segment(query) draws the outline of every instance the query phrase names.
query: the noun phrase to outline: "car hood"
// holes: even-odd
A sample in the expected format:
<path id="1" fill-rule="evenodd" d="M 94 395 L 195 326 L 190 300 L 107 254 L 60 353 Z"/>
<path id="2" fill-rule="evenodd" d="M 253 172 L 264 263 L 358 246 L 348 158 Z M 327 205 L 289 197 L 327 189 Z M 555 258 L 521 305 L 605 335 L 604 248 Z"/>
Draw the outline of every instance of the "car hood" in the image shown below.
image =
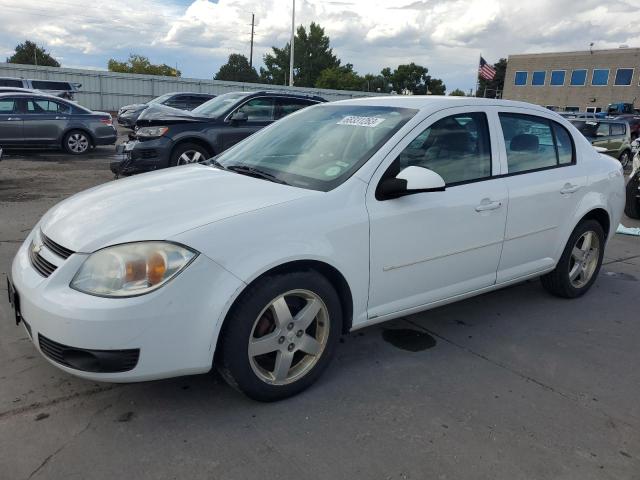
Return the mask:
<path id="1" fill-rule="evenodd" d="M 245 213 L 310 196 L 320 192 L 293 187 L 230 172 L 203 165 L 181 166 L 110 182 L 75 195 L 53 207 L 41 220 L 40 227 L 45 234 L 57 243 L 73 251 L 89 253 L 107 246 L 127 242 L 147 240 L 165 240 L 185 231 Z"/>
<path id="2" fill-rule="evenodd" d="M 137 121 L 137 126 L 144 126 L 159 125 L 194 122 L 205 122 L 213 120 L 209 117 L 200 117 L 189 111 L 174 108 L 163 105 L 152 105 L 143 111 Z"/>

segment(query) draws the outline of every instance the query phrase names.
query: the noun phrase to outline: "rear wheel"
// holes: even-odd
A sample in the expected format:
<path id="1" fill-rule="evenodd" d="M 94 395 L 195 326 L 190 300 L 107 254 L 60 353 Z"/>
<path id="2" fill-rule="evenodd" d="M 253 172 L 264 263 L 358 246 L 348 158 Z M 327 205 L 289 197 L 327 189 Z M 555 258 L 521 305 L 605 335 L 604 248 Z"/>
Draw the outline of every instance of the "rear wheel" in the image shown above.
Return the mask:
<path id="1" fill-rule="evenodd" d="M 89 150 L 91 146 L 91 142 L 89 137 L 87 133 L 83 131 L 79 130 L 72 130 L 66 134 L 63 140 L 63 146 L 66 151 L 67 152 L 74 155 L 80 155 L 85 153 Z"/>
<path id="2" fill-rule="evenodd" d="M 342 329 L 342 316 L 339 298 L 334 288 L 326 278 L 312 271 L 304 271 L 266 277 L 258 281 L 245 292 L 231 311 L 226 321 L 217 362 L 218 369 L 229 384 L 257 401 L 274 401 L 297 394 L 315 382 L 330 361 Z"/>
<path id="3" fill-rule="evenodd" d="M 211 156 L 207 150 L 198 144 L 192 143 L 184 143 L 176 147 L 172 153 L 170 161 L 170 166 L 175 166 L 196 163 L 207 159 Z"/>
<path id="4" fill-rule="evenodd" d="M 605 235 L 601 225 L 596 220 L 586 220 L 579 224 L 572 233 L 555 270 L 541 277 L 542 284 L 546 290 L 557 296 L 568 298 L 576 298 L 586 293 L 594 282 L 601 267 L 605 243 Z"/>

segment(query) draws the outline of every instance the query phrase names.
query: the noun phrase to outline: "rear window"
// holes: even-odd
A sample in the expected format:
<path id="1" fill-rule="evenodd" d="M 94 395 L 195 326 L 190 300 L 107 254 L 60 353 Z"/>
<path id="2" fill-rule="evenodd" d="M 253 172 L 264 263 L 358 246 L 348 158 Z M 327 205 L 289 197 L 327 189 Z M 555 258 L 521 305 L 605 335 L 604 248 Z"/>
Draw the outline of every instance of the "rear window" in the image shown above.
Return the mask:
<path id="1" fill-rule="evenodd" d="M 0 79 L 0 87 L 23 87 L 23 81 L 19 79 L 8 79 L 4 78 L 6 79 Z"/>
<path id="2" fill-rule="evenodd" d="M 74 90 L 68 82 L 64 82 L 41 80 L 32 80 L 31 83 L 33 88 L 41 90 L 62 90 L 69 91 Z"/>

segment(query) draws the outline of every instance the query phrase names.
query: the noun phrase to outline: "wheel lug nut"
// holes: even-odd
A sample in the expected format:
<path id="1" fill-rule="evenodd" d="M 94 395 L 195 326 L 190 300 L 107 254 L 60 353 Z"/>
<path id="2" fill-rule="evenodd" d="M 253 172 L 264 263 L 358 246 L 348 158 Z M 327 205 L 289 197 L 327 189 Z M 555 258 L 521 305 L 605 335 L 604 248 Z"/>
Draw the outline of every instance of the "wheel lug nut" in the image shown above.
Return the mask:
<path id="1" fill-rule="evenodd" d="M 288 346 L 288 351 L 290 351 L 290 352 L 294 350 L 295 346 L 293 343 L 290 343 Z"/>
<path id="2" fill-rule="evenodd" d="M 295 323 L 291 322 L 287 325 L 287 329 L 290 330 L 292 330 L 294 328 L 294 324 Z"/>
<path id="3" fill-rule="evenodd" d="M 286 337 L 282 336 L 278 339 L 278 343 L 280 344 L 284 343 L 285 339 L 285 338 Z"/>
<path id="4" fill-rule="evenodd" d="M 297 337 L 302 337 L 303 333 L 304 333 L 303 330 L 300 330 L 296 333 Z"/>

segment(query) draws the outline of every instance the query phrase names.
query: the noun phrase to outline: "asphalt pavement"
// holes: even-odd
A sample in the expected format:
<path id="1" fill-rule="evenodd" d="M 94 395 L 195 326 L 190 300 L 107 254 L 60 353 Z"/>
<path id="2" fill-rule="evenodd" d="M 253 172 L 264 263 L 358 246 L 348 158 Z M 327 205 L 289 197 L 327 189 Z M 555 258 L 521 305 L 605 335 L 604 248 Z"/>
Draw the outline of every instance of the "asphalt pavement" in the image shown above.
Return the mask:
<path id="1" fill-rule="evenodd" d="M 343 337 L 335 360 L 317 384 L 299 396 L 272 405 L 253 402 L 228 387 L 215 373 L 145 383 L 120 385 L 89 382 L 67 375 L 46 362 L 31 344 L 22 326 L 16 327 L 6 296 L 5 276 L 19 244 L 42 214 L 55 203 L 78 191 L 114 179 L 107 166 L 114 157 L 113 147 L 101 147 L 81 159 L 54 152 L 9 154 L 0 164 L 0 479 L 334 479 L 580 479 L 640 479 L 640 237 L 618 235 L 608 244 L 603 269 L 591 292 L 576 301 L 548 296 L 537 280 L 356 332 Z M 640 223 L 624 219 L 626 226 L 636 226 Z"/>

